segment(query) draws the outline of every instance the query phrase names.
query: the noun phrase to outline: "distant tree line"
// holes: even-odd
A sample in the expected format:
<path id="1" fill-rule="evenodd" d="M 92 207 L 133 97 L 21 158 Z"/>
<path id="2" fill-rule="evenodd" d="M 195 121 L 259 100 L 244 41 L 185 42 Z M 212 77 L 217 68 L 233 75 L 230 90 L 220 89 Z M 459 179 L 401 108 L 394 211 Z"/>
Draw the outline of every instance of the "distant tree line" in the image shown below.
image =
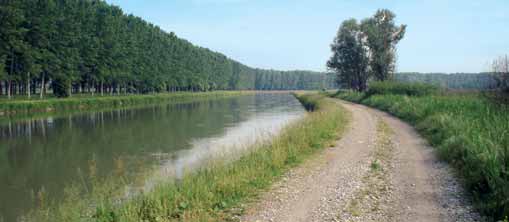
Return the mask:
<path id="1" fill-rule="evenodd" d="M 395 23 L 395 14 L 387 9 L 380 9 L 374 15 L 359 22 L 355 19 L 351 19 L 347 20 L 342 23 L 334 40 L 331 45 L 331 49 L 333 54 L 327 63 L 328 68 L 337 74 L 337 81 L 339 85 L 359 91 L 366 91 L 368 80 L 373 79 L 379 81 L 384 81 L 393 79 L 395 70 L 396 52 L 396 45 L 405 35 L 406 25 L 397 26 Z"/>
<path id="2" fill-rule="evenodd" d="M 490 70 L 499 87 L 504 89 L 509 92 L 509 58 L 506 54 L 505 56 L 501 56 L 492 61 L 491 68 L 491 70 Z"/>
<path id="3" fill-rule="evenodd" d="M 315 89 L 332 87 L 328 81 L 328 74 L 303 71 L 280 71 L 255 69 L 228 58 L 224 55 L 195 45 L 176 36 L 173 32 L 168 33 L 136 16 L 124 14 L 120 7 L 112 6 L 100 0 L 0 0 L 0 95 L 24 94 L 29 97 L 34 94 L 43 97 L 49 89 L 55 96 L 64 97 L 77 93 L 119 94 L 124 93 L 144 93 L 157 92 L 255 89 Z"/>
<path id="4" fill-rule="evenodd" d="M 506 54 L 505 56 L 500 56 L 492 61 L 488 72 L 478 73 L 453 73 L 449 74 L 443 73 L 397 73 L 395 77 L 396 80 L 404 82 L 419 82 L 426 83 L 450 89 L 462 89 L 485 90 L 509 90 L 509 58 Z"/>
<path id="5" fill-rule="evenodd" d="M 415 72 L 411 73 L 399 73 L 395 74 L 395 80 L 405 82 L 417 82 L 430 84 L 438 86 L 449 89 L 460 89 L 483 90 L 490 90 L 500 88 L 500 85 L 497 80 L 492 73 L 454 73 L 450 74 L 442 73 L 420 73 Z"/>

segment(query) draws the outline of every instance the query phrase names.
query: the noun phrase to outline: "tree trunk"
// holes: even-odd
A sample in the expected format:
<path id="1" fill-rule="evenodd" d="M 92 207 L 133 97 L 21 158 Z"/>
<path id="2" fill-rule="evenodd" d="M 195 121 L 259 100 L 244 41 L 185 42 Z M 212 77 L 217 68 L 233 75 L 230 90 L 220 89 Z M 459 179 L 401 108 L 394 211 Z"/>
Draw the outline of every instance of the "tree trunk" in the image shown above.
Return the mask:
<path id="1" fill-rule="evenodd" d="M 37 82 L 33 81 L 31 81 L 31 87 L 32 85 L 31 89 L 31 93 L 32 95 L 36 95 L 38 93 L 36 92 L 37 86 Z"/>
<path id="2" fill-rule="evenodd" d="M 14 70 L 14 54 L 11 50 L 11 58 L 10 69 L 10 73 L 8 75 L 12 75 L 12 74 Z M 8 99 L 11 99 L 11 86 L 12 88 L 11 83 L 11 81 L 8 76 L 7 79 L 8 77 Z"/>
<path id="3" fill-rule="evenodd" d="M 7 87 L 7 91 L 8 99 L 11 99 L 11 84 L 10 80 L 8 80 L 6 81 Z"/>
<path id="4" fill-rule="evenodd" d="M 41 78 L 42 79 L 41 82 L 40 97 L 42 99 L 43 99 L 45 90 L 45 76 L 44 72 L 40 74 L 42 75 Z"/>
<path id="5" fill-rule="evenodd" d="M 30 89 L 31 91 L 30 82 L 30 72 L 28 72 L 28 76 L 27 80 L 26 89 L 28 99 L 32 98 L 31 97 L 31 93 Z"/>
<path id="6" fill-rule="evenodd" d="M 103 92 L 104 90 L 103 86 L 103 82 L 101 79 L 100 86 L 100 90 L 101 96 L 103 96 Z"/>
<path id="7" fill-rule="evenodd" d="M 72 90 L 73 88 L 71 80 L 68 85 L 68 91 L 69 97 L 72 97 Z"/>

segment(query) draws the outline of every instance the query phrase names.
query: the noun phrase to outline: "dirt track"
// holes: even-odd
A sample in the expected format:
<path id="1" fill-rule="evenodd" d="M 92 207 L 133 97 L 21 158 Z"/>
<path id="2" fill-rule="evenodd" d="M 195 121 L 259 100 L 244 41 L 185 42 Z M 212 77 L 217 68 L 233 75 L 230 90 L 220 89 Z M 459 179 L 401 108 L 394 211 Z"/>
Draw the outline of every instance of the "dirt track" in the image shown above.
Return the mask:
<path id="1" fill-rule="evenodd" d="M 416 132 L 413 128 L 399 120 L 384 113 L 361 105 L 341 102 L 344 107 L 353 114 L 349 128 L 335 146 L 327 149 L 299 167 L 292 170 L 257 201 L 249 207 L 241 221 L 272 221 L 276 222 L 319 221 L 479 221 L 479 216 L 473 211 L 460 186 L 447 165 L 437 160 L 433 151 Z"/>

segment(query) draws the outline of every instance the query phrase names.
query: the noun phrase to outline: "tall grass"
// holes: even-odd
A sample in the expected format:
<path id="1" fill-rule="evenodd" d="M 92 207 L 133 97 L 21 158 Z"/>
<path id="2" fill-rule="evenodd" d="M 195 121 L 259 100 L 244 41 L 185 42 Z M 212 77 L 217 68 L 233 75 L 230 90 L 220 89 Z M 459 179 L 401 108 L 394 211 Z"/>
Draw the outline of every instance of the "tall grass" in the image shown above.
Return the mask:
<path id="1" fill-rule="evenodd" d="M 339 93 L 336 97 L 347 100 L 361 103 L 387 111 L 413 124 L 430 142 L 436 149 L 441 157 L 455 167 L 464 180 L 465 186 L 473 195 L 476 206 L 480 212 L 494 220 L 502 219 L 509 215 L 509 107 L 496 105 L 478 94 L 448 95 L 427 95 L 423 93 L 418 96 L 410 96 L 392 93 L 381 93 L 370 95 L 364 95 L 357 93 Z"/>
<path id="2" fill-rule="evenodd" d="M 78 200 L 77 195 L 71 195 L 70 201 L 64 201 L 62 205 L 41 210 L 32 217 L 35 221 L 182 221 L 227 221 L 242 213 L 241 204 L 256 196 L 262 191 L 268 187 L 290 168 L 295 166 L 307 158 L 328 145 L 340 136 L 348 121 L 348 115 L 342 107 L 331 99 L 316 95 L 299 95 L 300 100 L 304 100 L 318 108 L 313 112 L 308 114 L 301 120 L 288 126 L 276 137 L 269 143 L 256 145 L 252 150 L 233 162 L 220 162 L 187 174 L 181 180 L 163 182 L 148 192 L 121 203 L 116 203 L 114 191 L 107 189 L 100 195 L 95 195 L 102 198 Z M 91 212 L 90 206 L 95 206 Z"/>
<path id="3" fill-rule="evenodd" d="M 217 91 L 213 92 L 188 92 L 166 93 L 147 95 L 106 96 L 74 97 L 61 99 L 57 98 L 53 98 L 41 100 L 4 100 L 0 101 L 0 116 L 4 116 L 23 115 L 36 113 L 55 112 L 85 110 L 109 107 L 110 108 L 114 108 L 127 107 L 137 105 L 145 105 L 164 102 L 182 101 L 190 98 L 205 97 L 213 97 L 237 95 L 241 94 L 254 93 L 247 91 Z"/>
<path id="4" fill-rule="evenodd" d="M 393 94 L 398 95 L 419 96 L 423 96 L 435 94 L 439 93 L 439 88 L 435 86 L 421 83 L 410 83 L 394 82 L 386 81 L 384 82 L 373 82 L 369 84 L 369 88 L 365 95 L 369 95 L 367 96 L 374 95 L 380 95 Z"/>

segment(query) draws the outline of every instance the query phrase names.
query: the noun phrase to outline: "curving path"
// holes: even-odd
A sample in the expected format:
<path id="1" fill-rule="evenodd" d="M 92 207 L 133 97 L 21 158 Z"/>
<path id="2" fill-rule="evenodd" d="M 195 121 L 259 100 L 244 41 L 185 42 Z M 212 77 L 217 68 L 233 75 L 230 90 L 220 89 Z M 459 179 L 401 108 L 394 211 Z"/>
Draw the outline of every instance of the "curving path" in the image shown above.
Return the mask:
<path id="1" fill-rule="evenodd" d="M 348 129 L 334 147 L 328 148 L 316 156 L 288 173 L 257 201 L 249 206 L 241 220 L 246 221 L 302 222 L 315 221 L 480 221 L 479 217 L 473 210 L 448 165 L 437 160 L 433 151 L 411 126 L 385 113 L 367 107 L 337 100 L 352 114 L 352 120 Z"/>

